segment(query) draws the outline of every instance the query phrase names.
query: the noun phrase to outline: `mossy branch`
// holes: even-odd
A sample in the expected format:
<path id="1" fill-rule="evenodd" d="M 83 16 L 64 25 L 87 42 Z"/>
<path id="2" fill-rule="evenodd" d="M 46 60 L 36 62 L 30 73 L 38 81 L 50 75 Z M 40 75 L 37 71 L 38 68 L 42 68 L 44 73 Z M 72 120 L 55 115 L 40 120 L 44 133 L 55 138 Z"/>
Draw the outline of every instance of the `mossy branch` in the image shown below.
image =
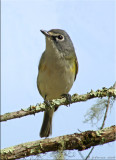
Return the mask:
<path id="1" fill-rule="evenodd" d="M 106 143 L 111 142 L 116 140 L 116 126 L 112 126 L 101 130 L 93 131 L 88 131 L 80 133 L 76 133 L 69 135 L 62 136 L 53 138 L 49 138 L 41 140 L 35 141 L 30 142 L 17 145 L 12 147 L 6 148 L 1 150 L 1 159 L 7 159 L 12 160 L 30 156 L 32 155 L 36 155 L 42 153 L 53 151 L 64 150 L 71 150 L 76 149 L 80 151 L 85 150 L 93 146 L 101 145 Z"/>
<path id="2" fill-rule="evenodd" d="M 46 109 L 46 106 L 47 108 L 47 109 L 52 108 L 56 108 L 62 105 L 68 105 L 67 100 L 66 102 L 66 98 L 62 98 L 60 99 L 56 99 L 52 100 L 51 105 L 50 107 L 47 106 L 46 105 L 45 103 L 39 104 L 35 106 L 34 105 L 29 107 L 25 109 L 22 109 L 18 111 L 9 113 L 5 113 L 4 115 L 0 115 L 0 121 L 3 122 L 1 121 L 6 121 L 11 119 L 18 118 L 29 115 L 33 114 L 43 111 L 47 110 Z M 103 87 L 101 90 L 99 89 L 96 91 L 90 90 L 92 91 L 85 93 L 87 94 L 80 95 L 76 94 L 72 95 L 71 99 L 71 103 L 82 102 L 82 101 L 86 101 L 90 99 L 98 97 L 99 98 L 105 97 L 109 96 L 107 97 L 112 97 L 116 98 L 116 89 L 113 87 L 107 88 Z"/>

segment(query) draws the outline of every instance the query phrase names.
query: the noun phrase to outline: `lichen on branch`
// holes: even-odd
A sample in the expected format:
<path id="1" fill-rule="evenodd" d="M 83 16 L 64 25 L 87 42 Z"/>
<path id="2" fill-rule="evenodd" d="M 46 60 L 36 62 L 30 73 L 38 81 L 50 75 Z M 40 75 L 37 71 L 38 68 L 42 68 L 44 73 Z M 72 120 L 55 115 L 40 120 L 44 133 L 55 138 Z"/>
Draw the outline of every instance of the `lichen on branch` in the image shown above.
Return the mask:
<path id="1" fill-rule="evenodd" d="M 1 152 L 1 159 L 7 159 L 12 160 L 30 156 L 32 155 L 36 155 L 42 153 L 53 151 L 64 150 L 71 150 L 76 149 L 80 151 L 85 150 L 93 146 L 101 145 L 106 143 L 111 142 L 116 140 L 116 126 L 112 126 L 101 130 L 93 131 L 87 131 L 80 133 L 75 133 L 70 135 L 66 135 L 53 138 L 49 138 L 41 140 L 34 141 L 17 145 L 9 148 L 2 149 Z"/>
<path id="2" fill-rule="evenodd" d="M 0 121 L 3 122 L 1 121 L 6 121 L 11 119 L 23 117 L 29 115 L 35 114 L 36 113 L 41 112 L 46 110 L 46 108 L 47 106 L 47 109 L 52 108 L 56 108 L 62 105 L 68 105 L 68 101 L 67 103 L 66 98 L 63 98 L 59 99 L 55 99 L 51 101 L 51 105 L 49 107 L 44 103 L 41 104 L 41 103 L 37 105 L 36 106 L 32 105 L 29 107 L 25 109 L 22 109 L 18 111 L 9 113 L 5 113 L 4 115 L 0 115 Z M 112 97 L 116 98 L 116 91 L 115 87 L 105 88 L 104 86 L 102 89 L 98 89 L 97 91 L 90 90 L 92 91 L 88 92 L 85 94 L 80 95 L 76 94 L 72 95 L 71 99 L 71 103 L 81 102 L 86 101 L 93 98 L 97 98 L 98 96 L 98 98 L 107 97 Z"/>

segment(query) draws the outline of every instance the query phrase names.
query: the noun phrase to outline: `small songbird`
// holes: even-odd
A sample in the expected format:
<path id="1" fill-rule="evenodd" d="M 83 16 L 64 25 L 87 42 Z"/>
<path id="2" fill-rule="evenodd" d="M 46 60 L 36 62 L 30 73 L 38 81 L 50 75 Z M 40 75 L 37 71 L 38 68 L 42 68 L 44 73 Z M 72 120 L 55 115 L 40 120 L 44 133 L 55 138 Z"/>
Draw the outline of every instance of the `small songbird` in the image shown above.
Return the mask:
<path id="1" fill-rule="evenodd" d="M 70 90 L 76 78 L 76 76 L 78 72 L 78 63 L 74 47 L 72 42 L 69 36 L 64 30 L 58 29 L 53 29 L 49 31 L 41 30 L 41 32 L 45 35 L 46 39 L 46 48 L 41 57 L 38 69 L 37 84 L 38 89 L 46 104 L 49 105 L 51 100 L 59 98 L 63 95 L 69 95 L 68 93 Z M 44 117 L 43 122 L 40 133 L 40 137 L 47 137 L 51 134 L 52 130 L 52 119 L 54 111 L 54 109 L 49 109 L 44 112 Z"/>

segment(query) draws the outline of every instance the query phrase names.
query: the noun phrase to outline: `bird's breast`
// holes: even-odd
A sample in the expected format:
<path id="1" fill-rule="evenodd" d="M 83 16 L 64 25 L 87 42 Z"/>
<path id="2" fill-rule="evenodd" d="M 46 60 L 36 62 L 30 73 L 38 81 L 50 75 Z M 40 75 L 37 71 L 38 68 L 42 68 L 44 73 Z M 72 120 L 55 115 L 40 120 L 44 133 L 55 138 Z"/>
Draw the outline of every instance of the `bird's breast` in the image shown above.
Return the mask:
<path id="1" fill-rule="evenodd" d="M 42 65 L 40 70 L 39 73 L 37 83 L 38 83 L 38 87 L 40 92 L 44 99 L 46 95 L 46 97 L 49 101 L 50 100 L 57 98 L 61 98 L 59 97 L 63 94 L 67 94 L 70 90 L 73 84 L 75 75 L 74 76 L 73 69 L 73 65 L 69 63 L 70 62 L 64 59 L 58 60 L 60 59 L 56 59 L 51 61 L 49 60 L 48 60 Z"/>

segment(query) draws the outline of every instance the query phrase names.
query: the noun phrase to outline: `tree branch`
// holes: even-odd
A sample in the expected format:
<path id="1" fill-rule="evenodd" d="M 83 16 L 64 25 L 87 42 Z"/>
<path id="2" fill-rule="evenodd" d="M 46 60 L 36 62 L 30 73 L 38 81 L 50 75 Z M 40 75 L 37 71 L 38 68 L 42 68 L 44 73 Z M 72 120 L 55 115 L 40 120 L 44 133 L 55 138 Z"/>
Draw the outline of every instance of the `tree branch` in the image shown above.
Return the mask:
<path id="1" fill-rule="evenodd" d="M 66 102 L 66 98 L 62 98 L 60 99 L 56 99 L 52 100 L 51 104 L 52 105 L 48 107 L 45 103 L 39 104 L 35 106 L 31 106 L 25 109 L 22 109 L 18 111 L 9 113 L 5 113 L 4 115 L 0 115 L 0 122 L 10 120 L 10 119 L 19 118 L 25 116 L 34 114 L 39 112 L 47 110 L 46 109 L 47 106 L 47 109 L 52 108 L 56 108 L 62 105 L 68 105 L 67 100 Z M 106 96 L 110 97 L 114 96 L 112 97 L 116 98 L 116 89 L 112 88 L 114 87 L 107 88 L 103 87 L 100 91 L 99 89 L 96 91 L 90 90 L 92 91 L 85 93 L 87 94 L 80 95 L 76 94 L 72 95 L 71 99 L 71 103 L 74 103 L 82 101 L 86 101 L 93 98 L 99 97 L 103 98 L 101 97 L 106 97 Z"/>
<path id="2" fill-rule="evenodd" d="M 116 140 L 116 126 L 112 126 L 101 130 L 95 131 L 88 131 L 81 133 L 80 134 L 76 133 L 69 135 L 62 136 L 54 138 L 49 138 L 41 140 L 30 142 L 18 145 L 1 150 L 1 159 L 7 159 L 11 160 L 18 159 L 23 157 L 27 157 L 32 155 L 36 155 L 42 153 L 53 151 L 64 150 L 70 150 L 77 149 L 80 151 L 85 150 L 91 147 L 92 146 L 101 145 L 106 143 L 111 142 Z"/>

